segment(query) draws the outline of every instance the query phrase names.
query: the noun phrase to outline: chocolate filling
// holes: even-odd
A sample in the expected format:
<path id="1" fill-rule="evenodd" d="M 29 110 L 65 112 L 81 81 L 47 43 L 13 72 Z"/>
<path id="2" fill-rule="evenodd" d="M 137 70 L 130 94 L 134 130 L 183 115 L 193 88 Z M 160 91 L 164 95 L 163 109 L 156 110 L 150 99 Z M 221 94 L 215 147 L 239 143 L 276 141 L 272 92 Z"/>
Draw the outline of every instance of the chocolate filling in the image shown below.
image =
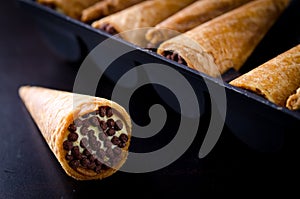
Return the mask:
<path id="1" fill-rule="evenodd" d="M 104 30 L 103 31 L 108 33 L 112 35 L 118 34 L 118 31 L 111 25 L 107 23 L 104 24 L 99 27 L 100 30 Z"/>
<path id="2" fill-rule="evenodd" d="M 68 134 L 65 141 L 63 143 L 63 148 L 67 153 L 65 158 L 68 162 L 70 167 L 76 170 L 78 168 L 84 168 L 98 173 L 111 167 L 119 164 L 122 159 L 123 155 L 122 149 L 128 144 L 128 136 L 122 121 L 116 117 L 114 118 L 113 108 L 106 106 L 101 106 L 95 111 L 77 118 L 68 128 Z"/>
<path id="3" fill-rule="evenodd" d="M 166 57 L 166 58 L 174 61 L 180 64 L 187 65 L 186 61 L 177 53 L 173 51 L 164 51 L 162 55 L 162 56 Z"/>

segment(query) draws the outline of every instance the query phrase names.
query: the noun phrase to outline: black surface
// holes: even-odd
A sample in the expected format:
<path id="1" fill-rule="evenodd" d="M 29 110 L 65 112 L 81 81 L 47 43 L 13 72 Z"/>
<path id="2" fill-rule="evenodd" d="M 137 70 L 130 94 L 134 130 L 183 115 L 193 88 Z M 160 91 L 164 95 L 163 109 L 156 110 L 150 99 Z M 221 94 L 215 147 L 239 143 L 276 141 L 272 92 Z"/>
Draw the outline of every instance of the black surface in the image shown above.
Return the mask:
<path id="1" fill-rule="evenodd" d="M 285 195 L 298 194 L 298 181 L 299 172 L 298 155 L 299 149 L 297 141 L 299 133 L 287 128 L 284 133 L 283 146 L 278 151 L 265 153 L 254 150 L 242 142 L 225 128 L 217 145 L 207 157 L 201 160 L 197 158 L 200 142 L 196 141 L 180 159 L 164 169 L 150 173 L 138 174 L 119 172 L 108 178 L 101 181 L 78 182 L 67 176 L 50 150 L 18 96 L 19 85 L 30 84 L 71 91 L 79 64 L 66 62 L 59 56 L 51 51 L 33 20 L 27 15 L 12 1 L 4 1 L 0 7 L 0 85 L 1 125 L 0 136 L 0 198 L 78 198 L 93 194 L 101 194 L 101 197 L 111 195 L 120 198 L 134 197 L 151 198 L 172 196 L 201 197 L 205 194 L 225 193 L 242 197 L 253 194 L 256 196 L 262 194 L 269 196 L 275 196 L 280 193 Z M 201 135 L 196 138 L 201 140 Z"/>

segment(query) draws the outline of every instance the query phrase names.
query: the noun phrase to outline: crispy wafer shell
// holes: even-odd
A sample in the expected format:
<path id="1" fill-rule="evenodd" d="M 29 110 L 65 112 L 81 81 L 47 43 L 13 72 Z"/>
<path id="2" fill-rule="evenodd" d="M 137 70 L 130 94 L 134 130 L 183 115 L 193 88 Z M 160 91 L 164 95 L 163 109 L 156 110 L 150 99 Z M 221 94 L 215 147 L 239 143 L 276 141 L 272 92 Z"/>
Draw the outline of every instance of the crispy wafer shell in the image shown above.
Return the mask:
<path id="1" fill-rule="evenodd" d="M 291 110 L 299 110 L 300 108 L 300 88 L 298 88 L 296 93 L 290 96 L 287 101 L 286 106 L 288 108 Z"/>
<path id="2" fill-rule="evenodd" d="M 81 21 L 86 22 L 90 22 L 96 20 L 114 13 L 122 10 L 136 4 L 146 0 L 103 0 L 87 8 L 82 11 Z"/>
<path id="3" fill-rule="evenodd" d="M 120 115 L 126 125 L 126 129 L 130 140 L 131 132 L 131 121 L 125 109 L 116 103 L 106 99 L 83 95 L 75 94 L 68 92 L 39 87 L 23 86 L 19 88 L 19 94 L 25 105 L 46 141 L 50 148 L 65 171 L 68 175 L 78 180 L 85 180 L 102 179 L 111 175 L 117 171 L 122 166 L 126 160 L 128 152 L 125 152 L 122 161 L 116 166 L 98 174 L 98 173 L 84 169 L 79 169 L 76 171 L 70 167 L 65 158 L 67 153 L 63 148 L 63 141 L 66 136 L 68 126 L 78 117 L 96 110 L 100 106 L 111 106 Z M 128 144 L 123 150 L 128 151 Z"/>
<path id="4" fill-rule="evenodd" d="M 300 84 L 300 45 L 299 45 L 281 54 L 247 73 L 230 82 L 231 85 L 245 89 L 249 90 L 262 96 L 263 96 L 270 101 L 280 106 L 285 106 L 287 100 L 290 95 L 294 94 L 296 90 Z"/>
<path id="5" fill-rule="evenodd" d="M 199 25 L 216 17 L 237 7 L 252 0 L 199 0 L 190 5 L 171 16 L 165 20 L 158 24 L 152 29 L 149 30 L 146 35 L 146 39 L 152 44 L 156 44 L 171 38 L 179 33 L 183 33 L 194 28 Z"/>
<path id="6" fill-rule="evenodd" d="M 38 0 L 39 3 L 56 7 L 56 9 L 60 10 L 60 11 L 69 16 L 76 19 L 80 19 L 81 17 L 82 10 L 92 5 L 101 0 Z"/>
<path id="7" fill-rule="evenodd" d="M 174 51 L 184 58 L 188 65 L 190 67 L 212 76 L 218 76 L 231 68 L 239 70 L 258 44 L 281 14 L 285 9 L 289 3 L 289 0 L 257 0 L 248 3 L 207 22 L 183 34 L 166 41 L 161 44 L 157 52 L 162 55 L 164 51 Z"/>
<path id="8" fill-rule="evenodd" d="M 92 23 L 93 28 L 99 28 L 106 24 L 110 24 L 115 28 L 117 32 L 121 33 L 121 37 L 126 40 L 130 42 L 138 45 L 142 45 L 146 43 L 145 35 L 145 31 L 137 29 L 144 28 L 152 27 L 157 24 L 181 9 L 194 2 L 196 0 L 182 0 L 178 1 L 170 0 L 153 0 L 149 1 L 146 1 L 135 5 L 114 14 L 108 16 Z M 129 32 L 127 35 L 126 32 L 131 30 L 134 30 L 134 32 Z"/>

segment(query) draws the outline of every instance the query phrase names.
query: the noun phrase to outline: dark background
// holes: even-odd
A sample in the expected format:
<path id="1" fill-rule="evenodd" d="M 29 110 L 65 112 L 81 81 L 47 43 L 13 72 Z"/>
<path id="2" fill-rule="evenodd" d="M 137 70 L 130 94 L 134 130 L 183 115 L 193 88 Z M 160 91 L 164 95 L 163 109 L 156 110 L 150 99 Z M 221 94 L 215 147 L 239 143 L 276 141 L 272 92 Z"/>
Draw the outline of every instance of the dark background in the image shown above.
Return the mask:
<path id="1" fill-rule="evenodd" d="M 205 159 L 199 160 L 196 153 L 199 146 L 194 144 L 185 155 L 168 167 L 154 172 L 142 174 L 135 174 L 119 172 L 108 178 L 101 181 L 95 181 L 79 182 L 67 176 L 50 150 L 17 94 L 19 86 L 26 84 L 36 85 L 71 91 L 78 68 L 80 63 L 70 63 L 50 50 L 45 39 L 41 34 L 33 19 L 21 10 L 15 1 L 2 1 L 0 9 L 0 114 L 0 198 L 74 198 L 86 196 L 91 193 L 106 196 L 111 195 L 119 198 L 135 197 L 150 198 L 164 196 L 202 197 L 206 194 L 221 193 L 243 197 L 253 194 L 257 196 L 264 193 L 268 196 L 280 194 L 298 194 L 299 184 L 299 166 L 298 162 L 299 156 L 297 145 L 285 147 L 279 151 L 270 153 L 263 153 L 250 148 L 235 137 L 225 127 L 220 139 L 213 151 Z M 290 133 L 300 133 L 298 132 L 286 132 Z"/>

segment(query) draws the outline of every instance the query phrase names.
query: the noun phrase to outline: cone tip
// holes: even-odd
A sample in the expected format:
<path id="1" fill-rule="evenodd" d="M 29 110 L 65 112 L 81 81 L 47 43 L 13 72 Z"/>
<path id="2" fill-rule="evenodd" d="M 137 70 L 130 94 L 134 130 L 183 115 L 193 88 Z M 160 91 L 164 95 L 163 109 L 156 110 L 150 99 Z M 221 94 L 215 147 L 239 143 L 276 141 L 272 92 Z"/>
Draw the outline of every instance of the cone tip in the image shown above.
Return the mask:
<path id="1" fill-rule="evenodd" d="M 27 85 L 23 85 L 19 87 L 18 92 L 20 97 L 22 98 L 23 97 L 25 92 L 27 91 L 25 90 L 27 90 L 32 86 Z"/>

